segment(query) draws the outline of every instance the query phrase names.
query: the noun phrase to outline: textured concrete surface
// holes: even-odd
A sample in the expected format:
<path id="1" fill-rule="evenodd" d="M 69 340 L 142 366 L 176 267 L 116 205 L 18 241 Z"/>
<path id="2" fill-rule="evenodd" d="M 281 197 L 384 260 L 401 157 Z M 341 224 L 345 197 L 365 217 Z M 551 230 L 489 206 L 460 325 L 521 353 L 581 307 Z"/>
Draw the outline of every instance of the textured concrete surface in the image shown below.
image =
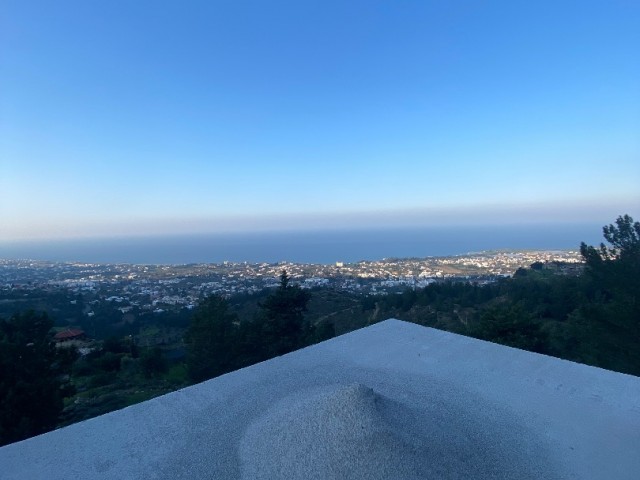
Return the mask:
<path id="1" fill-rule="evenodd" d="M 640 471 L 640 379 L 389 319 L 374 326 L 112 413 L 0 449 L 0 479 L 344 479 L 465 479 L 637 479 Z"/>

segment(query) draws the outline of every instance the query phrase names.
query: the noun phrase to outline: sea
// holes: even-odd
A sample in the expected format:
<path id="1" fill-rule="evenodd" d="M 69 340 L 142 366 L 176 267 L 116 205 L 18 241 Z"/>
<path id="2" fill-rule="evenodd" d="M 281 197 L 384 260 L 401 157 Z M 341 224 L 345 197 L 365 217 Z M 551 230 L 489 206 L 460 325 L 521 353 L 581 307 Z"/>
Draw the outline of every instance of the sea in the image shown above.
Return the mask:
<path id="1" fill-rule="evenodd" d="M 366 260 L 379 260 L 387 258 L 419 258 L 454 255 L 497 250 L 578 250 L 580 243 L 599 244 L 602 239 L 602 227 L 593 224 L 545 225 L 398 228 L 386 229 L 238 233 L 78 239 L 48 241 L 36 240 L 0 243 L 0 259 L 24 259 L 69 262 L 98 263 L 168 264 L 215 263 L 229 262 L 270 263 L 286 262 L 324 264 L 339 262 L 351 263 Z"/>

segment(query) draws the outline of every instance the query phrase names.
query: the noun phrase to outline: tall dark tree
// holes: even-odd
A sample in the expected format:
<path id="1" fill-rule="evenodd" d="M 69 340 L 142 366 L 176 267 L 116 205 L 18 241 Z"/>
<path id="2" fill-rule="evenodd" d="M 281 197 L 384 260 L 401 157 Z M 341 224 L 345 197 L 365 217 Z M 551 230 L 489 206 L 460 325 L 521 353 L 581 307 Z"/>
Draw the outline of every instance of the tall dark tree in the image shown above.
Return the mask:
<path id="1" fill-rule="evenodd" d="M 610 245 L 609 247 L 602 242 L 599 247 L 587 246 L 583 241 L 581 244 L 581 253 L 590 267 L 594 267 L 601 262 L 619 260 L 637 262 L 640 255 L 640 222 L 634 222 L 632 217 L 628 215 L 623 215 L 616 219 L 615 225 L 611 224 L 603 227 L 603 235 Z"/>
<path id="2" fill-rule="evenodd" d="M 621 290 L 634 296 L 637 302 L 639 293 L 638 283 L 640 276 L 640 222 L 636 222 L 628 215 L 617 217 L 616 224 L 603 227 L 603 234 L 610 246 L 601 243 L 598 248 L 581 243 L 580 250 L 587 265 L 588 273 L 602 284 L 606 289 Z"/>
<path id="3" fill-rule="evenodd" d="M 304 320 L 304 314 L 311 296 L 310 292 L 299 287 L 291 284 L 287 271 L 283 270 L 280 277 L 280 285 L 273 294 L 268 297 L 261 305 L 263 316 L 263 339 L 267 358 L 285 354 L 302 347 L 305 343 L 306 331 Z"/>
<path id="4" fill-rule="evenodd" d="M 203 381 L 228 372 L 235 368 L 234 352 L 237 339 L 236 329 L 237 316 L 229 312 L 229 305 L 223 297 L 213 295 L 209 297 L 198 307 L 193 316 L 185 338 L 188 346 L 187 363 L 189 377 L 194 381 Z"/>
<path id="5" fill-rule="evenodd" d="M 40 314 L 31 311 L 13 316 L 7 321 L 0 318 L 0 445 L 18 441 L 53 429 L 62 410 L 64 393 L 62 378 L 63 370 L 70 363 L 67 358 L 59 358 L 50 331 L 53 323 L 45 313 Z"/>
<path id="6" fill-rule="evenodd" d="M 576 330 L 583 348 L 580 360 L 607 368 L 634 374 L 640 376 L 640 222 L 635 222 L 628 214 L 617 218 L 616 223 L 603 227 L 603 234 L 609 245 L 601 243 L 599 247 L 588 246 L 583 242 L 580 249 L 586 263 L 586 274 L 590 282 L 588 303 L 581 306 L 572 317 L 574 323 L 580 327 Z"/>

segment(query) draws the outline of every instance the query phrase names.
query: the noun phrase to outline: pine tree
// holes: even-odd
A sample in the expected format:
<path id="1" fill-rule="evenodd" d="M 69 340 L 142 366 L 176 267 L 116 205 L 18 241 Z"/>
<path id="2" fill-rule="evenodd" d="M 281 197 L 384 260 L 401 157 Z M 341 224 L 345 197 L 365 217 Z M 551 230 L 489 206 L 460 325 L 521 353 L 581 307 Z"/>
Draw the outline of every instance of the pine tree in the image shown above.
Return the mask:
<path id="1" fill-rule="evenodd" d="M 578 334 L 584 353 L 584 361 L 607 368 L 634 374 L 640 376 L 640 222 L 635 222 L 628 214 L 617 218 L 616 223 L 603 227 L 603 234 L 610 246 L 601 243 L 598 248 L 582 243 L 580 249 L 586 264 L 586 276 L 589 281 L 589 291 L 588 302 L 576 311 L 572 321 L 579 327 Z"/>
<path id="2" fill-rule="evenodd" d="M 304 317 L 311 294 L 298 286 L 291 285 L 287 271 L 283 270 L 280 277 L 280 284 L 276 291 L 265 300 L 261 305 L 263 313 L 263 338 L 266 354 L 268 358 L 288 353 L 304 346 L 305 330 Z"/>

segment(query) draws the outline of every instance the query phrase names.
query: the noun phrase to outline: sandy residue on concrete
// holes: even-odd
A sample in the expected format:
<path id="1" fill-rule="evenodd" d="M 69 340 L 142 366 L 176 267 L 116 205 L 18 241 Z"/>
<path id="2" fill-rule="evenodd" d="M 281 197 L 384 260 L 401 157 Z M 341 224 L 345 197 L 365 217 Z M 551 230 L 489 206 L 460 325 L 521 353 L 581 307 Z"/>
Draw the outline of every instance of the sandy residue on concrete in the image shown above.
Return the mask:
<path id="1" fill-rule="evenodd" d="M 493 479 L 508 478 L 529 479 L 540 478 L 541 471 L 546 471 L 546 478 L 554 478 L 547 459 L 540 456 L 541 450 L 535 446 L 535 438 L 525 438 L 521 428 L 509 429 L 509 422 L 496 422 L 488 416 L 481 422 L 472 418 L 478 414 L 439 401 L 421 402 L 419 398 L 406 398 L 404 403 L 393 400 L 360 383 L 336 385 L 311 390 L 291 396 L 278 403 L 247 429 L 240 446 L 242 480 L 300 480 L 359 479 L 378 480 L 391 479 L 414 480 L 431 478 L 438 479 Z"/>

